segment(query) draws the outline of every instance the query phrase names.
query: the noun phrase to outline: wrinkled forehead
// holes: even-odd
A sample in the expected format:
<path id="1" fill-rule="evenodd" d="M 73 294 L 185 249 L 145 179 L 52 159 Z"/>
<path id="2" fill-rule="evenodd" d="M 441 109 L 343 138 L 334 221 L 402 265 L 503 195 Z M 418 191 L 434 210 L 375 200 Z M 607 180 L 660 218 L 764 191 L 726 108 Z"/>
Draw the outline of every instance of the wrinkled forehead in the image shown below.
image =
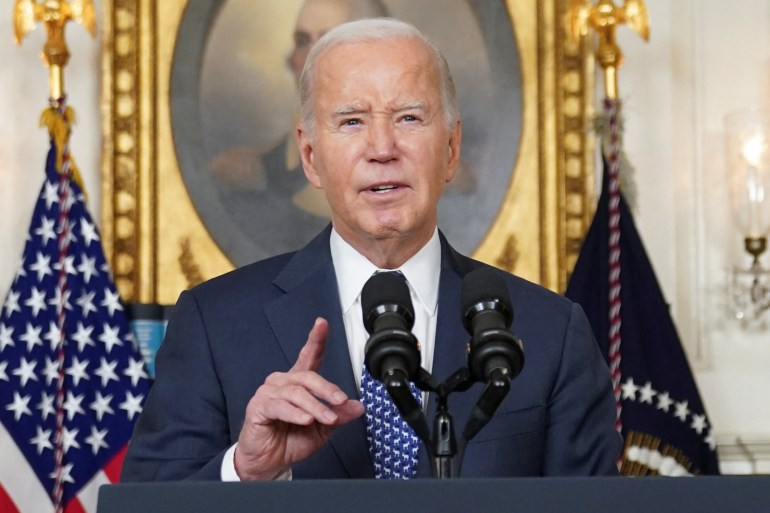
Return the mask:
<path id="1" fill-rule="evenodd" d="M 430 48 L 420 39 L 408 37 L 392 37 L 394 38 L 350 42 L 341 41 L 327 48 L 316 59 L 315 77 L 318 86 L 325 81 L 334 83 L 342 80 L 355 78 L 366 81 L 382 78 L 386 75 L 396 79 L 410 75 L 433 81 L 438 91 L 440 73 Z"/>

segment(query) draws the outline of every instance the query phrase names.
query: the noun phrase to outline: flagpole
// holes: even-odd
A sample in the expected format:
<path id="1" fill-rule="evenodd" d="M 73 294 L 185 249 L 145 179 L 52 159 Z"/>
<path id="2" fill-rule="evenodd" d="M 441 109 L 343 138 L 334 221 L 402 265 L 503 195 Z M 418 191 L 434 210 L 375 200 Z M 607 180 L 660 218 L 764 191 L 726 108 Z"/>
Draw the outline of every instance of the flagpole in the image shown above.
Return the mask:
<path id="1" fill-rule="evenodd" d="M 55 513 L 64 512 L 64 484 L 67 477 L 64 462 L 65 445 L 64 434 L 65 357 L 67 284 L 69 244 L 72 239 L 69 217 L 72 200 L 71 179 L 76 170 L 69 154 L 69 138 L 74 115 L 71 109 L 66 106 L 66 96 L 64 88 L 64 70 L 71 56 L 64 37 L 66 24 L 70 21 L 80 22 L 95 37 L 95 16 L 92 0 L 75 0 L 71 2 L 48 0 L 41 4 L 31 0 L 16 0 L 14 11 L 14 25 L 15 41 L 18 45 L 33 30 L 39 22 L 44 24 L 47 34 L 46 42 L 43 48 L 42 57 L 49 70 L 50 107 L 43 112 L 40 123 L 46 126 L 57 150 L 56 168 L 59 173 L 58 195 L 60 208 L 58 223 L 58 268 L 56 316 L 59 339 L 57 345 L 57 385 L 55 399 L 56 430 L 54 448 L 54 487 L 52 496 Z"/>
<path id="2" fill-rule="evenodd" d="M 618 92 L 618 69 L 623 61 L 623 54 L 616 41 L 617 25 L 626 24 L 645 39 L 649 40 L 649 21 L 643 0 L 626 0 L 621 8 L 611 0 L 600 0 L 593 6 L 589 0 L 573 0 L 565 18 L 565 28 L 570 38 L 576 43 L 592 29 L 597 33 L 598 43 L 596 51 L 596 57 L 604 73 L 605 98 L 603 104 L 608 143 L 605 154 L 607 162 L 609 202 L 608 206 L 609 252 L 608 295 L 609 307 L 608 311 L 609 341 L 608 357 L 616 408 L 615 429 L 622 434 L 622 425 L 621 352 L 621 304 L 620 187 L 619 181 L 622 146 L 622 131 L 620 115 L 620 102 Z M 620 469 L 623 459 L 620 455 L 617 462 Z"/>

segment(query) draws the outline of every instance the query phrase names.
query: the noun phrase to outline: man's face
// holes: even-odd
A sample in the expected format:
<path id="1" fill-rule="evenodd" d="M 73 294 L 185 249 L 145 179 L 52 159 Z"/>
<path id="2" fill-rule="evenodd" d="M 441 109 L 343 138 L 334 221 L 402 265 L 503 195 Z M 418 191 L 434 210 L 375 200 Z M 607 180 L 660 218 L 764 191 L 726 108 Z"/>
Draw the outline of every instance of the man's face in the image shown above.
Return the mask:
<path id="1" fill-rule="evenodd" d="M 444 187 L 454 176 L 459 158 L 461 131 L 459 121 L 450 130 L 447 126 L 441 102 L 439 75 L 428 49 L 418 40 L 401 38 L 385 41 L 344 44 L 333 47 L 319 58 L 313 89 L 315 126 L 312 134 L 300 129 L 300 146 L 305 172 L 311 183 L 324 191 L 332 211 L 332 220 L 337 231 L 351 244 L 366 244 L 367 240 L 414 237 L 427 242 L 436 224 L 437 204 Z"/>
<path id="2" fill-rule="evenodd" d="M 350 20 L 351 16 L 349 2 L 345 0 L 306 0 L 303 4 L 298 15 L 293 36 L 294 46 L 292 51 L 287 60 L 289 66 L 295 78 L 295 82 L 299 84 L 299 79 L 310 48 L 328 31 L 338 25 Z"/>

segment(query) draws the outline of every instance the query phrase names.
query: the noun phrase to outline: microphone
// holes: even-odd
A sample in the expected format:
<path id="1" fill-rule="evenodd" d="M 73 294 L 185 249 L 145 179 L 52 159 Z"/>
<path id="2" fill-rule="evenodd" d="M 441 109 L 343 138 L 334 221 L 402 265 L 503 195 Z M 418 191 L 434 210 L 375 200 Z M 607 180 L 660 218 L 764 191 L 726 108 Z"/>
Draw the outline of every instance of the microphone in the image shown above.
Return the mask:
<path id="1" fill-rule="evenodd" d="M 470 414 L 464 430 L 460 453 L 463 455 L 467 441 L 473 438 L 490 420 L 510 390 L 511 380 L 521 372 L 524 362 L 522 342 L 509 331 L 513 318 L 513 311 L 507 287 L 498 271 L 488 267 L 484 267 L 468 273 L 463 280 L 461 294 L 461 313 L 464 326 L 471 336 L 469 346 L 468 367 L 473 378 L 486 383 L 484 391 Z"/>
<path id="2" fill-rule="evenodd" d="M 367 281 L 362 290 L 361 299 L 364 326 L 370 335 L 365 347 L 365 363 L 369 372 L 375 379 L 385 382 L 388 377 L 402 377 L 406 380 L 414 380 L 420 368 L 420 354 L 416 338 L 411 332 L 414 322 L 414 311 L 408 287 L 403 274 L 395 272 L 381 272 L 375 274 Z"/>
<path id="3" fill-rule="evenodd" d="M 416 337 L 410 332 L 414 324 L 414 311 L 405 277 L 400 272 L 381 272 L 375 274 L 367 281 L 362 290 L 361 299 L 364 326 L 370 335 L 365 347 L 365 364 L 371 376 L 382 382 L 403 419 L 423 441 L 430 440 L 430 432 L 424 415 L 417 400 L 411 391 L 409 381 L 416 381 L 421 368 L 419 347 Z"/>
<path id="4" fill-rule="evenodd" d="M 484 267 L 468 273 L 463 279 L 461 295 L 461 313 L 464 326 L 471 336 L 468 361 L 468 366 L 474 378 L 480 381 L 488 382 L 495 376 L 511 380 L 521 372 L 524 362 L 522 342 L 509 331 L 513 318 L 513 311 L 507 287 L 499 272 L 492 268 Z"/>

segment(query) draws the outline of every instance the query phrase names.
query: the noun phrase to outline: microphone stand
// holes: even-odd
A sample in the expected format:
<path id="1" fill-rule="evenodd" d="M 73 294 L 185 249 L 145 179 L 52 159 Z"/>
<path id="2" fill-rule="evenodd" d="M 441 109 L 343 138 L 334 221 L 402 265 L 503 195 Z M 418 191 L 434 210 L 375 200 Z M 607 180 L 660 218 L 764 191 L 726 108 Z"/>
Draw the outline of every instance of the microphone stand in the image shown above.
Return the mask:
<path id="1" fill-rule="evenodd" d="M 458 450 L 453 418 L 448 407 L 448 396 L 455 391 L 467 391 L 476 381 L 468 368 L 463 367 L 459 369 L 443 383 L 436 381 L 430 373 L 421 367 L 413 383 L 421 390 L 436 393 L 437 409 L 434 419 L 432 437 L 424 414 L 417 401 L 410 392 L 407 376 L 397 371 L 385 375 L 383 383 L 402 417 L 424 443 L 431 460 L 431 470 L 433 478 L 446 479 L 459 477 L 466 445 L 490 420 L 510 390 L 511 376 L 505 369 L 496 369 L 490 373 L 490 377 L 465 426 Z"/>

